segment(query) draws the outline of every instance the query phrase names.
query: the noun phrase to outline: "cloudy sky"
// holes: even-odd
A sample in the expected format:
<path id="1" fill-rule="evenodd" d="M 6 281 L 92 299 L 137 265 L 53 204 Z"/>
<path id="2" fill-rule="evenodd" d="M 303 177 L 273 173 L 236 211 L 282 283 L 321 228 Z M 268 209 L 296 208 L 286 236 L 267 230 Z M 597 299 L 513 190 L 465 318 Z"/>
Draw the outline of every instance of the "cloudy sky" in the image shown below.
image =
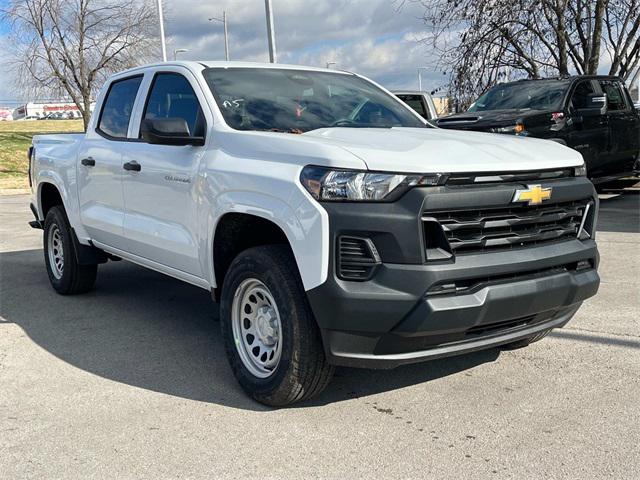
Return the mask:
<path id="1" fill-rule="evenodd" d="M 328 62 L 336 62 L 335 68 L 352 70 L 370 77 L 390 88 L 418 88 L 417 66 L 432 67 L 422 71 L 424 87 L 430 89 L 440 86 L 446 78 L 433 68 L 434 62 L 427 47 L 418 41 L 424 31 L 421 6 L 411 1 L 391 0 L 272 0 L 279 62 L 308 65 L 323 66 Z M 264 4 L 264 0 L 164 0 L 165 26 L 170 57 L 174 49 L 185 48 L 190 52 L 179 54 L 181 59 L 224 60 L 223 24 L 207 21 L 211 17 L 221 17 L 223 9 L 228 12 L 231 60 L 268 61 L 268 56 Z M 0 23 L 0 101 L 14 100 L 20 96 L 12 86 L 6 68 L 8 46 L 6 40 L 9 27 Z"/>

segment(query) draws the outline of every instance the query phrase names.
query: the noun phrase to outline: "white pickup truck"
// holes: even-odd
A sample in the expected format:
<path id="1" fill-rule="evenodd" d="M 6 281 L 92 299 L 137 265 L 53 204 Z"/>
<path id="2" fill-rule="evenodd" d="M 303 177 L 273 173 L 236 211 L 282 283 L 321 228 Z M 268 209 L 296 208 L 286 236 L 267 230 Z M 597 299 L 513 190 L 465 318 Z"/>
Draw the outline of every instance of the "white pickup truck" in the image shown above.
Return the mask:
<path id="1" fill-rule="evenodd" d="M 432 96 L 429 93 L 421 91 L 410 91 L 404 90 L 391 92 L 395 95 L 426 120 L 432 120 L 434 121 L 438 119 L 438 114 L 436 106 Z"/>
<path id="2" fill-rule="evenodd" d="M 45 265 L 52 285 L 61 294 L 83 293 L 94 287 L 98 264 L 122 258 L 209 290 L 219 304 L 222 333 L 231 367 L 243 389 L 260 402 L 281 406 L 317 395 L 329 383 L 335 365 L 384 368 L 499 346 L 522 347 L 567 323 L 585 299 L 596 294 L 598 254 L 594 238 L 598 201 L 579 152 L 545 140 L 435 129 L 385 89 L 354 73 L 284 65 L 213 62 L 172 62 L 136 68 L 111 77 L 100 94 L 86 134 L 35 136 L 29 155 L 34 227 L 43 229 Z"/>

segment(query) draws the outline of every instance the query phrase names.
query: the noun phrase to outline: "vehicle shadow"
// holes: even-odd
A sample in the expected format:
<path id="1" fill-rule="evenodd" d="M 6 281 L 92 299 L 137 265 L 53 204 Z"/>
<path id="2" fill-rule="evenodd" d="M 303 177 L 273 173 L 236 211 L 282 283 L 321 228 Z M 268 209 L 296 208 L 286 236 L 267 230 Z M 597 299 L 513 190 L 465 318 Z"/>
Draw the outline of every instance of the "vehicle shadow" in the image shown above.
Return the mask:
<path id="1" fill-rule="evenodd" d="M 630 233 L 640 233 L 640 190 L 624 190 L 618 195 L 608 198 L 607 194 L 600 195 L 600 204 L 597 227 L 597 231 L 607 232 Z M 625 187 L 632 186 L 635 180 L 624 184 Z"/>
<path id="2" fill-rule="evenodd" d="M 96 290 L 84 295 L 68 297 L 57 295 L 49 285 L 40 250 L 0 253 L 0 321 L 15 323 L 38 345 L 53 355 L 75 367 L 110 380 L 166 394 L 199 401 L 216 403 L 235 408 L 261 411 L 269 409 L 248 398 L 240 389 L 228 366 L 219 329 L 218 308 L 206 291 L 126 262 L 111 262 L 100 267 Z M 327 404 L 401 388 L 454 374 L 496 359 L 499 354 L 496 349 L 465 356 L 398 368 L 391 371 L 370 371 L 342 368 L 337 370 L 335 379 L 320 397 L 297 406 L 302 407 Z"/>

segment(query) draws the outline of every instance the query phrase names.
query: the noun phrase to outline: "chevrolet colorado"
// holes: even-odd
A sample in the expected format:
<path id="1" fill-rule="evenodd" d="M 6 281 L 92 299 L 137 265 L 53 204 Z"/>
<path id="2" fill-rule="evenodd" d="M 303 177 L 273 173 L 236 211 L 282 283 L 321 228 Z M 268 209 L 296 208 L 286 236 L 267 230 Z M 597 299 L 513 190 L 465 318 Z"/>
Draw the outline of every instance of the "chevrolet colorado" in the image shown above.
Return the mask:
<path id="1" fill-rule="evenodd" d="M 619 77 L 603 76 L 576 76 L 568 77 L 518 81 L 498 84 L 483 95 L 465 112 L 441 118 L 436 123 L 443 128 L 490 132 L 548 139 L 568 146 L 580 152 L 585 159 L 588 177 L 595 183 L 601 183 L 632 175 L 640 175 L 640 113 L 634 107 L 629 93 L 623 81 Z"/>
<path id="2" fill-rule="evenodd" d="M 356 74 L 295 66 L 225 62 L 171 62 L 137 68 L 112 76 L 104 86 L 85 134 L 35 136 L 29 155 L 34 227 L 43 229 L 45 267 L 53 288 L 61 294 L 83 293 L 94 287 L 98 265 L 112 259 L 125 259 L 210 291 L 220 306 L 221 328 L 229 363 L 243 390 L 267 405 L 285 405 L 317 395 L 329 383 L 335 365 L 383 368 L 500 346 L 519 348 L 566 324 L 584 300 L 596 294 L 598 254 L 594 237 L 598 202 L 580 154 L 559 144 L 536 139 L 435 129 L 385 89 Z"/>

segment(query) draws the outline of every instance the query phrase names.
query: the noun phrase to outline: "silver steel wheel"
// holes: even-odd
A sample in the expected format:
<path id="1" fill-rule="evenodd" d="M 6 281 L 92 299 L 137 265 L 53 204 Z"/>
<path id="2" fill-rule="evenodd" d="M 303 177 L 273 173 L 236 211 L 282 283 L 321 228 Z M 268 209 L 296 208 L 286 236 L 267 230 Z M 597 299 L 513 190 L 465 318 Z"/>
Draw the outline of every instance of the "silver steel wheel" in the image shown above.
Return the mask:
<path id="1" fill-rule="evenodd" d="M 57 224 L 54 223 L 49 230 L 48 235 L 47 243 L 49 263 L 53 274 L 56 279 L 62 278 L 64 266 L 64 252 L 61 232 Z"/>
<path id="2" fill-rule="evenodd" d="M 259 280 L 251 278 L 243 281 L 237 288 L 234 295 L 231 315 L 232 329 L 236 348 L 244 366 L 255 376 L 261 378 L 266 378 L 273 374 L 279 363 L 282 352 L 282 326 L 279 313 L 274 299 L 268 288 Z"/>

